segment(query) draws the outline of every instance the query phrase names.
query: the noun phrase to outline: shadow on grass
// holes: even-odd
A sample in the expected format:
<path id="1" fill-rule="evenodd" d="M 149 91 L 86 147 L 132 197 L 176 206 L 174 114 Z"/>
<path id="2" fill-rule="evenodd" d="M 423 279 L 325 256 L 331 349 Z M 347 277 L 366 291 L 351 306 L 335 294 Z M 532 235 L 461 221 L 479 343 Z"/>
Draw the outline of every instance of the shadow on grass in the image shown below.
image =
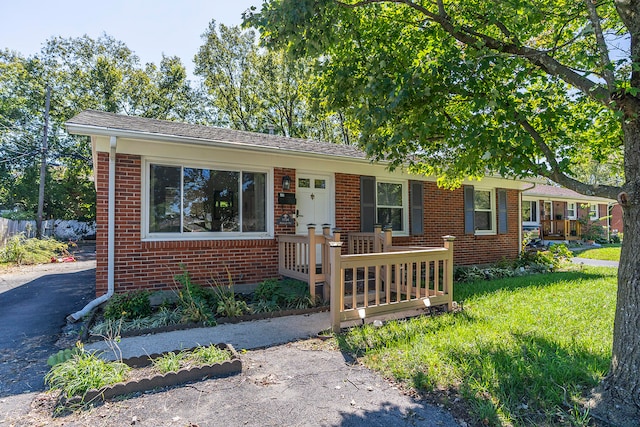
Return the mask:
<path id="1" fill-rule="evenodd" d="M 591 267 L 584 270 L 548 273 L 544 274 L 535 274 L 524 276 L 499 279 L 487 281 L 479 281 L 459 283 L 454 283 L 454 300 L 459 301 L 463 301 L 470 298 L 499 291 L 505 291 L 521 289 L 532 287 L 543 287 L 555 284 L 560 281 L 574 281 L 597 280 L 617 276 L 617 273 L 609 271 L 610 269 Z"/>
<path id="2" fill-rule="evenodd" d="M 512 334 L 514 341 L 507 345 L 486 341 L 473 343 L 467 352 L 460 348 L 451 349 L 444 357 L 465 368 L 461 375 L 461 382 L 457 388 L 469 403 L 476 421 L 493 425 L 501 425 L 500 418 L 511 420 L 517 425 L 563 424 L 580 425 L 587 418 L 581 410 L 581 400 L 599 382 L 609 366 L 610 358 L 596 354 L 574 343 L 563 347 L 552 341 L 532 334 Z M 433 381 L 423 372 L 415 372 L 412 378 L 413 386 L 420 390 L 428 390 Z"/>

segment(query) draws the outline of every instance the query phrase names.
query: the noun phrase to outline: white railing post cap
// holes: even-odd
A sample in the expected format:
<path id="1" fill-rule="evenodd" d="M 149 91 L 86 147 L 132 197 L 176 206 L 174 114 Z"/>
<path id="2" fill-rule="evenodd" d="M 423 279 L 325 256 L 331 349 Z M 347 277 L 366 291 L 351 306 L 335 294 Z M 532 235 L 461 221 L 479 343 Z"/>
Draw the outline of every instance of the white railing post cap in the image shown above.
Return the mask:
<path id="1" fill-rule="evenodd" d="M 331 241 L 329 242 L 328 242 L 330 247 L 341 247 L 343 244 L 343 242 L 339 241 Z"/>
<path id="2" fill-rule="evenodd" d="M 456 237 L 451 235 L 447 235 L 442 237 L 445 240 L 449 241 L 453 241 L 457 238 Z"/>

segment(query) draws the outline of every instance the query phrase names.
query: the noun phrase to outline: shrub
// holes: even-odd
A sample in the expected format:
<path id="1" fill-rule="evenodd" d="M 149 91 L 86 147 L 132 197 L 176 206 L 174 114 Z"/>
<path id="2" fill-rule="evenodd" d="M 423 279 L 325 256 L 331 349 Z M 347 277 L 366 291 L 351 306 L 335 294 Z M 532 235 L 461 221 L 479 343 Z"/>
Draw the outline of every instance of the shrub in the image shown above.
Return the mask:
<path id="1" fill-rule="evenodd" d="M 227 286 L 218 286 L 213 288 L 216 301 L 216 313 L 221 316 L 226 317 L 235 317 L 252 312 L 245 301 L 237 298 L 232 286 L 231 284 Z"/>
<path id="2" fill-rule="evenodd" d="M 174 276 L 174 283 L 178 283 L 182 287 L 176 286 L 176 292 L 178 299 L 178 304 L 182 314 L 182 321 L 187 322 L 203 322 L 208 324 L 212 323 L 213 314 L 211 308 L 211 304 L 209 300 L 211 297 L 211 293 L 202 288 L 199 284 L 193 282 L 189 273 L 185 266 L 181 263 L 180 267 L 183 273 Z"/>
<path id="3" fill-rule="evenodd" d="M 36 238 L 27 238 L 21 233 L 13 236 L 8 242 L 6 246 L 0 250 L 0 262 L 21 264 L 30 264 L 49 263 L 53 259 L 66 252 L 68 248 L 68 244 L 49 238 L 38 239 Z"/>
<path id="4" fill-rule="evenodd" d="M 151 314 L 152 310 L 148 291 L 134 291 L 126 293 L 113 295 L 107 303 L 104 310 L 104 318 L 111 320 L 121 319 L 120 318 L 129 320 L 147 317 Z"/>
<path id="5" fill-rule="evenodd" d="M 258 311 L 274 311 L 282 308 L 289 309 L 300 309 L 312 307 L 316 304 L 312 300 L 306 283 L 295 279 L 286 279 L 282 280 L 274 279 L 268 279 L 258 285 L 254 293 L 254 307 L 258 307 Z"/>

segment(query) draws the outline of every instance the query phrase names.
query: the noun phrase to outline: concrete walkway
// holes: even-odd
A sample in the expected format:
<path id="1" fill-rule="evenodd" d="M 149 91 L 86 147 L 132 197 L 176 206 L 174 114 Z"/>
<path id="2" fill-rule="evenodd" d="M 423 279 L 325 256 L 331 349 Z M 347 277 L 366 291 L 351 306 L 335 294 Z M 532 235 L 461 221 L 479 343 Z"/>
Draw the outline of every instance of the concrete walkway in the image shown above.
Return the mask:
<path id="1" fill-rule="evenodd" d="M 329 312 L 322 312 L 306 315 L 288 316 L 233 324 L 229 323 L 207 328 L 196 328 L 148 335 L 123 338 L 117 344 L 123 358 L 148 355 L 155 353 L 191 348 L 200 345 L 223 343 L 231 344 L 238 350 L 263 348 L 287 343 L 316 336 L 319 332 L 330 328 Z M 85 349 L 104 351 L 104 357 L 112 359 L 114 355 L 110 348 L 104 341 L 86 344 Z"/>
<path id="2" fill-rule="evenodd" d="M 582 264 L 591 266 L 608 267 L 613 267 L 618 268 L 619 264 L 619 261 L 614 261 L 598 260 L 585 258 L 575 257 L 570 260 L 576 264 Z"/>

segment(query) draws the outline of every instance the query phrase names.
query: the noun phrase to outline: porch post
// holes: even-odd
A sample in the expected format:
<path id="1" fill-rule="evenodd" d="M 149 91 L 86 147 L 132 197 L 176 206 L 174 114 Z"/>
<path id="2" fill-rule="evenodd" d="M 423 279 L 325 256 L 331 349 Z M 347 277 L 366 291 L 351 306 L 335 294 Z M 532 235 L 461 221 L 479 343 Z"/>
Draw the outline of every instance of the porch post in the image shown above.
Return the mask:
<path id="1" fill-rule="evenodd" d="M 444 242 L 444 247 L 447 251 L 447 259 L 445 265 L 444 277 L 445 283 L 445 290 L 447 294 L 448 303 L 447 306 L 447 310 L 450 311 L 453 309 L 453 250 L 453 243 L 456 237 L 449 235 L 443 236 Z"/>
<path id="2" fill-rule="evenodd" d="M 343 291 L 342 286 L 341 259 L 342 241 L 336 241 L 334 242 L 329 242 L 330 260 L 330 273 L 329 277 L 330 295 L 330 315 L 332 331 L 336 334 L 340 332 L 341 326 L 340 318 L 342 307 L 342 295 Z"/>
<path id="3" fill-rule="evenodd" d="M 374 224 L 374 253 L 380 253 L 383 251 L 382 248 L 382 236 L 381 238 L 382 230 L 382 225 L 380 224 Z"/>
<path id="4" fill-rule="evenodd" d="M 383 251 L 384 251 L 388 250 L 386 249 L 392 246 L 392 229 L 391 225 L 386 225 L 384 228 L 384 232 Z"/>
<path id="5" fill-rule="evenodd" d="M 316 253 L 315 224 L 307 224 L 308 232 L 308 267 L 309 289 L 311 300 L 315 301 L 316 270 Z"/>
<path id="6" fill-rule="evenodd" d="M 321 272 L 326 275 L 329 271 L 328 267 L 329 259 L 329 250 L 328 243 L 331 239 L 331 228 L 330 224 L 322 224 L 323 236 L 321 243 L 321 249 L 322 253 L 321 262 Z M 325 275 L 325 282 L 327 280 Z"/>
<path id="7" fill-rule="evenodd" d="M 333 231 L 333 236 L 334 236 L 333 240 L 336 242 L 340 242 L 341 240 L 341 229 L 339 228 L 334 228 Z"/>

